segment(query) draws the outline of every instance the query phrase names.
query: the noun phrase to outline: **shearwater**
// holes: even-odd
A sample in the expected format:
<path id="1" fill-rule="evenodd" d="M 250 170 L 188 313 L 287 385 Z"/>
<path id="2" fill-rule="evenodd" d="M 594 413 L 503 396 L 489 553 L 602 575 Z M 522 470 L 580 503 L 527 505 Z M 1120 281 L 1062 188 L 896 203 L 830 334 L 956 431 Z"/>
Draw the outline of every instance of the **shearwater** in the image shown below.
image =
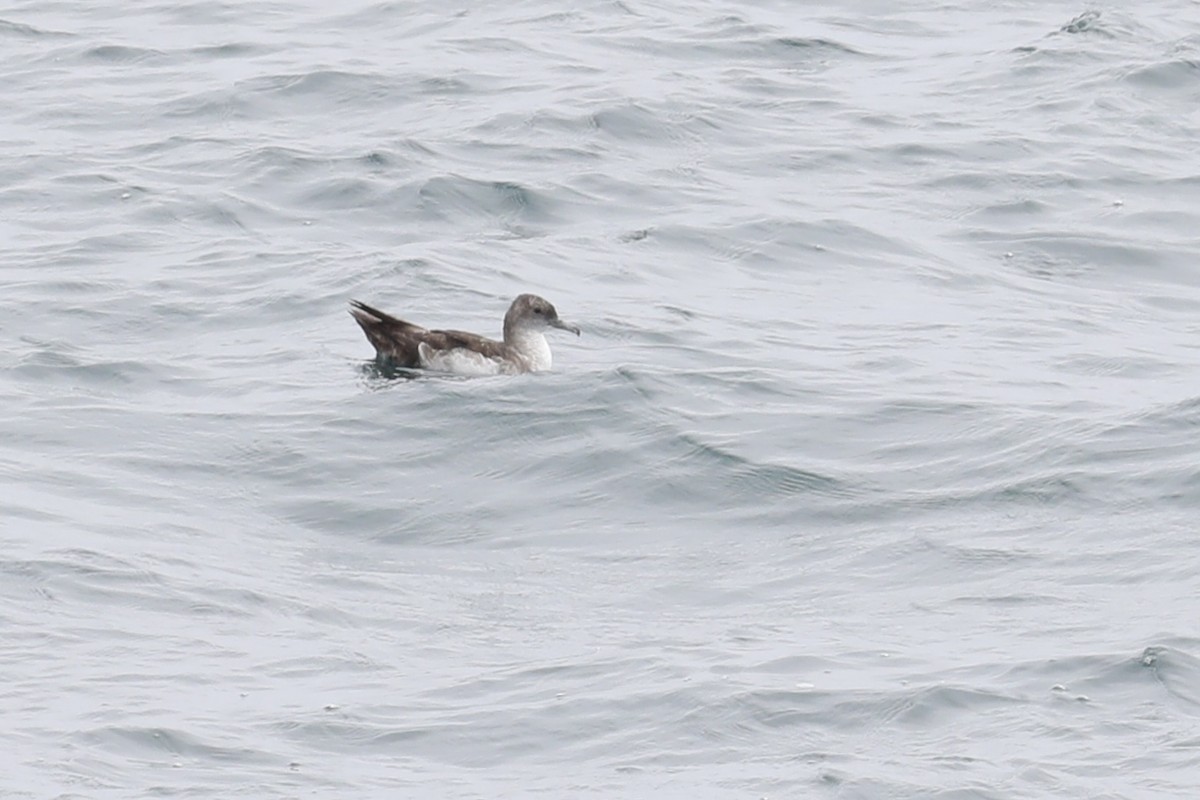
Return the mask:
<path id="1" fill-rule="evenodd" d="M 504 318 L 503 341 L 496 341 L 476 334 L 453 330 L 430 330 L 389 315 L 358 301 L 351 301 L 350 312 L 375 348 L 377 360 L 391 367 L 420 368 L 473 376 L 512 374 L 549 370 L 552 364 L 551 352 L 543 332 L 552 327 L 580 334 L 580 329 L 561 321 L 553 305 L 537 295 L 521 294 L 512 303 Z"/>

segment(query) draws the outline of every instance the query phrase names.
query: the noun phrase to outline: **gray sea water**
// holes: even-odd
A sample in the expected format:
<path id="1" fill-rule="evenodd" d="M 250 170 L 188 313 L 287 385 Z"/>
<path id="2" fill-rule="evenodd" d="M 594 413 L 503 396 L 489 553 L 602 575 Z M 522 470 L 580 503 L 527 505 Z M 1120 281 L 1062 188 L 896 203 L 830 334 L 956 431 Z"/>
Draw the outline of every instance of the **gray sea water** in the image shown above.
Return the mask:
<path id="1" fill-rule="evenodd" d="M 1196 798 L 1200 787 L 1200 3 L 1186 0 L 1119 3 L 643 2 L 136 2 L 127 4 L 16 0 L 0 11 L 0 790 L 3 798 L 651 798 Z M 509 300 L 524 290 L 546 295 L 584 335 L 554 337 L 555 371 L 511 378 L 401 380 L 379 373 L 345 303 L 355 297 L 422 324 L 496 334 Z"/>

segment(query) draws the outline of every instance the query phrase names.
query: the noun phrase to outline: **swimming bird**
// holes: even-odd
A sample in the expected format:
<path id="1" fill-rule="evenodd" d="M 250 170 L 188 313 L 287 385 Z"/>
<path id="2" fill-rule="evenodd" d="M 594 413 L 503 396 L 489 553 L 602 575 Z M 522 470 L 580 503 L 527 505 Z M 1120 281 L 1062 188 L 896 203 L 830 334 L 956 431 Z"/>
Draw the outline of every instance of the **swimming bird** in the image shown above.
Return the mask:
<path id="1" fill-rule="evenodd" d="M 377 360 L 393 367 L 427 369 L 474 376 L 523 373 L 549 370 L 552 364 L 551 352 L 543 332 L 548 328 L 558 328 L 580 335 L 580 329 L 561 321 L 553 305 L 536 294 L 520 294 L 512 303 L 504 318 L 503 341 L 496 341 L 476 334 L 453 330 L 430 330 L 389 315 L 358 301 L 351 301 L 350 312 L 376 350 Z"/>

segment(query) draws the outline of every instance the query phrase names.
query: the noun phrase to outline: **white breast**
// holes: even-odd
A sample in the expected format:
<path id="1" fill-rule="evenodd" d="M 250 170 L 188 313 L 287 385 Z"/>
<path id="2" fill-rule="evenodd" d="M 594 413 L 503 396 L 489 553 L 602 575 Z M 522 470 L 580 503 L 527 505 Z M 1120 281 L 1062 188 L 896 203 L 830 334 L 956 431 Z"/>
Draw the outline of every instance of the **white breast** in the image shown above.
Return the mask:
<path id="1" fill-rule="evenodd" d="M 510 343 L 512 347 L 520 352 L 527 362 L 529 371 L 538 371 L 549 370 L 552 365 L 552 357 L 549 345 L 544 335 L 538 330 L 517 331 Z"/>

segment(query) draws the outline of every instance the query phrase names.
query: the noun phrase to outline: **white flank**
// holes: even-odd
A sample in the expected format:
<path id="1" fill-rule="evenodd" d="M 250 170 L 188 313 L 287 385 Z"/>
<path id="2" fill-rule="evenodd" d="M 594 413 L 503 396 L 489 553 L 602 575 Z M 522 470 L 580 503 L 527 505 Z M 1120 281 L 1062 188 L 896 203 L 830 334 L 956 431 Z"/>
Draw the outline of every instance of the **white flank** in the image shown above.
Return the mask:
<path id="1" fill-rule="evenodd" d="M 525 372 L 548 370 L 552 363 L 551 351 L 545 337 L 538 331 L 525 329 L 517 332 L 510 343 L 510 349 L 516 357 L 511 359 L 491 358 L 468 348 L 435 349 L 425 342 L 418 343 L 418 355 L 422 368 L 471 377 L 518 374 Z"/>
<path id="2" fill-rule="evenodd" d="M 455 348 L 447 350 L 436 350 L 422 341 L 417 347 L 421 366 L 427 369 L 467 376 L 478 377 L 512 373 L 512 365 L 497 359 L 492 359 L 472 350 L 464 348 Z"/>

